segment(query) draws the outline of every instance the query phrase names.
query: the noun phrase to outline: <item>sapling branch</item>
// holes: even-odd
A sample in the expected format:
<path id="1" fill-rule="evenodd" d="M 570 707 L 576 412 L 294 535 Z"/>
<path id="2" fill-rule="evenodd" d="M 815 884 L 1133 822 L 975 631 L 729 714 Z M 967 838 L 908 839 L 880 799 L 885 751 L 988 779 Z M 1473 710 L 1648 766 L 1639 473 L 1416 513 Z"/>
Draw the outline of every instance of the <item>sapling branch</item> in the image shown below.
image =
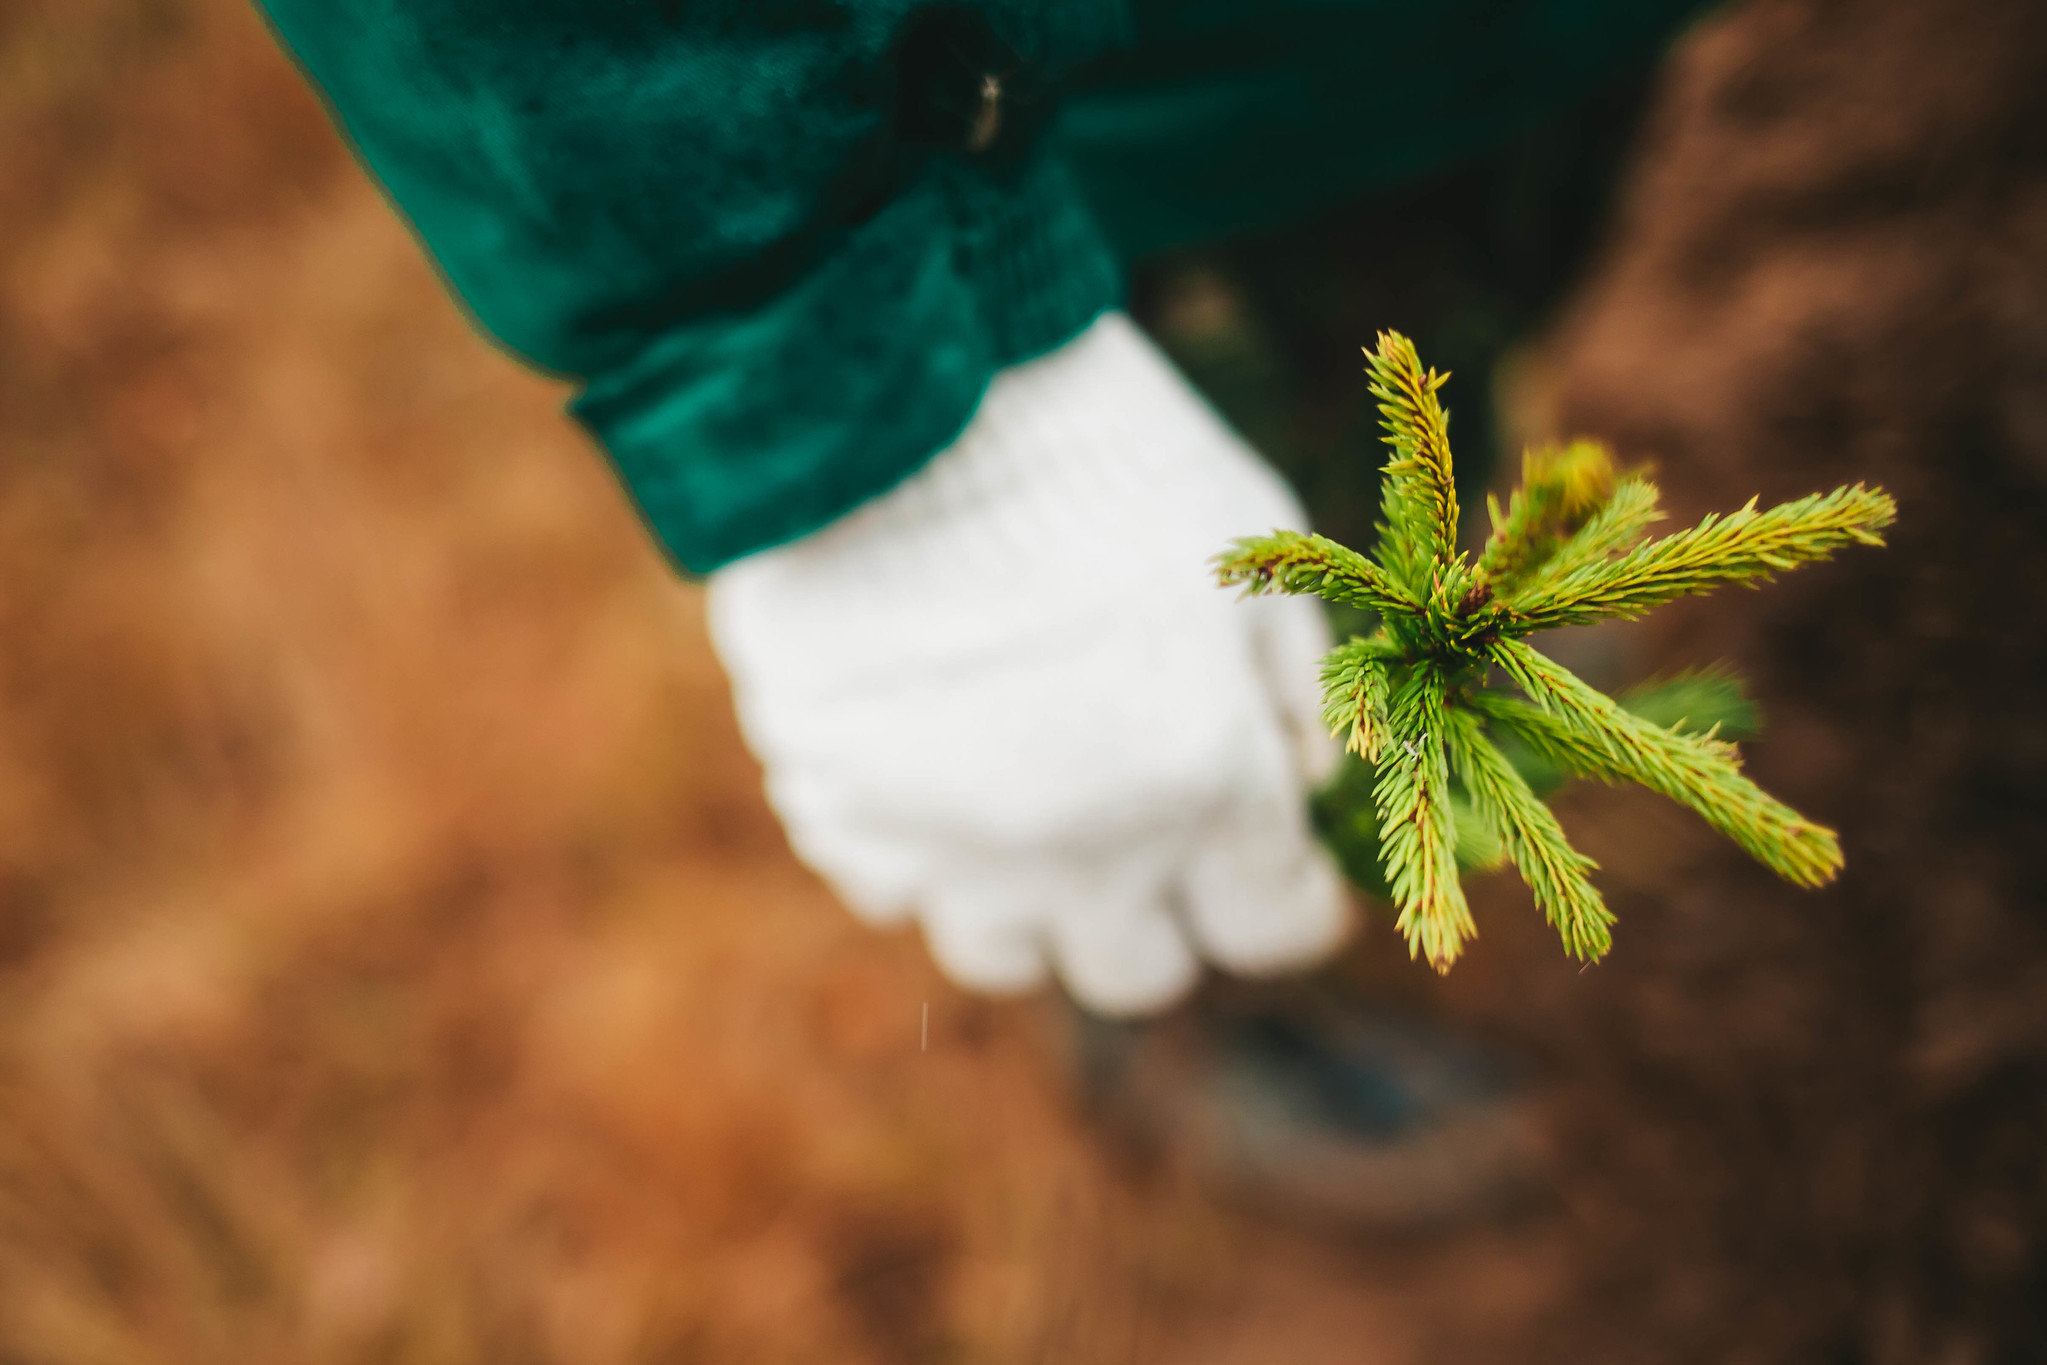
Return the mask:
<path id="1" fill-rule="evenodd" d="M 1593 962 L 1610 950 L 1613 916 L 1589 877 L 1597 865 L 1573 848 L 1541 795 L 1565 775 L 1639 783 L 1685 804 L 1783 878 L 1804 887 L 1828 883 L 1842 867 L 1838 838 L 1761 790 L 1741 772 L 1734 739 L 1754 730 L 1754 710 L 1727 674 L 1697 673 L 1612 699 L 1525 641 L 1538 630 L 1606 618 L 1633 619 L 1660 604 L 1730 583 L 1755 583 L 1855 544 L 1880 545 L 1896 506 L 1885 492 L 1856 485 L 1758 511 L 1754 503 L 1658 540 L 1643 539 L 1661 517 L 1656 486 L 1643 475 L 1619 472 L 1607 448 L 1589 440 L 1530 451 L 1505 509 L 1491 501 L 1493 530 L 1476 559 L 1456 550 L 1458 508 L 1440 373 L 1424 368 L 1407 338 L 1383 332 L 1367 363 L 1392 455 L 1384 467 L 1378 544 L 1370 556 L 1298 530 L 1240 540 L 1216 560 L 1220 580 L 1255 593 L 1313 594 L 1376 614 L 1378 630 L 1340 644 L 1323 661 L 1324 722 L 1373 773 L 1363 785 L 1343 775 L 1317 803 L 1317 824 L 1358 882 L 1391 897 L 1410 951 L 1446 971 L 1476 932 L 1458 869 L 1511 861 L 1570 955 Z M 1496 671 L 1522 695 L 1489 685 Z"/>

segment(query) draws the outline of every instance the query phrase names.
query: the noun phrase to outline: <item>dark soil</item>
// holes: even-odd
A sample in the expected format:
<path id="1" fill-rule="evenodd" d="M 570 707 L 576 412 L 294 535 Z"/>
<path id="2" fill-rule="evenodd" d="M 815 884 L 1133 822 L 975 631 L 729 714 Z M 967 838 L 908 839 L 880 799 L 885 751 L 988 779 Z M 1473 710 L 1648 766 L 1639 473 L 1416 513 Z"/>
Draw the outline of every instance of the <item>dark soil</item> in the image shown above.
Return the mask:
<path id="1" fill-rule="evenodd" d="M 1680 1341 L 1706 1359 L 2021 1361 L 2047 1354 L 2047 640 L 2047 8 L 2021 3 L 1910 4 L 1760 4 L 1699 35 L 1667 83 L 1607 258 L 1550 347 L 1559 428 L 1596 431 L 1657 462 L 1682 513 L 1866 479 L 1892 489 L 1902 509 L 1891 547 L 1656 622 L 1643 656 L 1654 667 L 1720 655 L 1751 669 L 1771 721 L 1750 762 L 1758 779 L 1841 828 L 1849 864 L 1839 887 L 1814 897 L 1785 890 L 1708 842 L 1620 902 L 1627 946 L 1565 1028 L 1592 1051 L 1608 1095 L 1579 1120 L 1583 1189 L 1616 1220 L 1588 1251 L 1611 1295 L 1604 1358 L 1670 1358 L 1639 1343 Z M 1630 1141 L 1598 1135 L 1616 1102 L 1654 1133 Z M 1701 1267 L 1682 1299 L 1667 1299 L 1673 1254 Z"/>

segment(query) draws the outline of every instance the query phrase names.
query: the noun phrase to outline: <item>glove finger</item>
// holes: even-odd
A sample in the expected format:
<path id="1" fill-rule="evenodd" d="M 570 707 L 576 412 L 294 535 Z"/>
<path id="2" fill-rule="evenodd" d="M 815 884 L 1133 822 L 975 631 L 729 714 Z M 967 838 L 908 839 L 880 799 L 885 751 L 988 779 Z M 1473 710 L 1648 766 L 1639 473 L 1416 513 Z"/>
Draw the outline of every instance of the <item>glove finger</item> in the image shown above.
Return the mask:
<path id="1" fill-rule="evenodd" d="M 1231 802 L 1204 831 L 1182 873 L 1180 886 L 1186 923 L 1206 958 L 1234 971 L 1256 975 L 1279 973 L 1311 965 L 1333 951 L 1345 938 L 1351 923 L 1350 905 L 1337 869 L 1313 836 L 1304 803 L 1281 754 L 1270 750 L 1259 769 L 1237 785 Z"/>
<path id="2" fill-rule="evenodd" d="M 1326 853 L 1306 837 L 1278 842 L 1257 833 L 1221 838 L 1203 848 L 1184 874 L 1183 889 L 1187 922 L 1207 958 L 1235 972 L 1252 975 L 1279 974 L 1313 965 L 1333 952 L 1347 936 L 1352 919 L 1341 879 Z"/>
<path id="3" fill-rule="evenodd" d="M 1319 601 L 1304 597 L 1253 599 L 1240 605 L 1249 611 L 1257 667 L 1284 725 L 1300 787 L 1316 788 L 1333 774 L 1341 756 L 1341 747 L 1322 724 L 1321 661 L 1334 644 L 1324 611 Z"/>
<path id="4" fill-rule="evenodd" d="M 1095 1012 L 1122 1017 L 1157 1011 L 1184 994 L 1199 975 L 1199 963 L 1166 905 L 1162 858 L 985 863 L 960 870 L 935 891 L 922 913 L 932 952 L 944 970 L 960 983 L 979 990 L 1021 990 L 1040 982 L 1051 964 L 1074 999 Z"/>
<path id="5" fill-rule="evenodd" d="M 953 981 L 968 989 L 991 994 L 1019 993 L 1041 985 L 1048 975 L 1047 947 L 1042 925 L 1043 901 L 1022 892 L 1018 879 L 992 866 L 951 875 L 930 893 L 920 911 L 928 947 L 941 970 Z"/>
<path id="6" fill-rule="evenodd" d="M 1131 1017 L 1157 1013 L 1175 1002 L 1194 986 L 1201 969 L 1185 930 L 1170 911 L 1164 869 L 1146 858 L 1107 868 L 1077 869 L 1070 888 L 1052 908 L 1051 939 L 1060 977 L 1074 998 L 1095 1013 L 1115 1017 Z"/>
<path id="7" fill-rule="evenodd" d="M 854 803 L 837 796 L 831 785 L 799 771 L 770 771 L 765 785 L 768 798 L 797 857 L 823 878 L 858 919 L 878 929 L 905 924 L 922 889 L 932 884 L 936 857 L 925 841 L 908 837 L 861 818 Z"/>

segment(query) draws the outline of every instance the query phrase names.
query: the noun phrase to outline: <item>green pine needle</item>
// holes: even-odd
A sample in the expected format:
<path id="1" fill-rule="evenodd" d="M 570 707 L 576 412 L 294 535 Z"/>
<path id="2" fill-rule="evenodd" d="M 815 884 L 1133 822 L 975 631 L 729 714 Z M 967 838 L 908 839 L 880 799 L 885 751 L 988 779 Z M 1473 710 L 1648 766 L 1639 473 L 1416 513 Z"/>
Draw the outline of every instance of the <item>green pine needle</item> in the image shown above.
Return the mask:
<path id="1" fill-rule="evenodd" d="M 1631 619 L 1679 597 L 1706 593 L 1723 584 L 1766 580 L 1778 572 L 1821 559 L 1850 544 L 1882 545 L 1879 532 L 1895 519 L 1895 504 L 1887 494 L 1858 484 L 1757 512 L 1753 498 L 1743 509 L 1723 517 L 1709 515 L 1695 528 L 1633 548 L 1617 560 L 1607 558 L 1608 547 L 1577 555 L 1571 542 L 1505 602 L 1519 629 L 1531 631 L 1587 622 L 1604 617 Z"/>
<path id="2" fill-rule="evenodd" d="M 1536 587 L 1570 580 L 1606 562 L 1612 555 L 1631 549 L 1663 514 L 1658 506 L 1658 489 L 1640 476 L 1628 476 L 1613 486 L 1609 500 L 1586 519 L 1581 528 L 1518 582 L 1504 586 L 1503 592 L 1518 598 Z"/>
<path id="3" fill-rule="evenodd" d="M 1512 862 L 1571 956 L 1593 962 L 1610 950 L 1613 916 L 1589 878 L 1597 865 L 1573 848 L 1541 796 L 1565 774 L 1642 784 L 1688 806 L 1779 875 L 1802 887 L 1826 884 L 1842 867 L 1838 838 L 1758 788 L 1741 772 L 1734 740 L 1755 730 L 1755 710 L 1729 675 L 1705 671 L 1609 699 L 1524 641 L 1536 631 L 1603 618 L 1634 618 L 1663 603 L 1731 583 L 1756 583 L 1854 544 L 1880 545 L 1896 509 L 1887 493 L 1857 485 L 1759 511 L 1754 504 L 1661 539 L 1644 540 L 1661 515 L 1654 483 L 1617 470 L 1607 448 L 1589 440 L 1531 451 L 1505 511 L 1491 502 L 1493 530 L 1476 561 L 1456 549 L 1458 509 L 1441 374 L 1424 368 L 1407 338 L 1384 332 L 1367 364 L 1393 456 L 1385 465 L 1378 547 L 1369 557 L 1319 536 L 1283 531 L 1239 541 L 1217 560 L 1220 579 L 1249 593 L 1311 593 L 1377 614 L 1379 629 L 1340 645 L 1323 660 L 1324 720 L 1356 757 L 1316 803 L 1316 824 L 1358 883 L 1391 896 L 1410 951 L 1446 971 L 1476 933 L 1458 869 Z M 1522 695 L 1492 687 L 1497 672 Z"/>
<path id="4" fill-rule="evenodd" d="M 1384 467 L 1382 485 L 1383 522 L 1379 531 L 1381 561 L 1417 596 L 1426 598 L 1430 584 L 1423 578 L 1426 568 L 1448 562 L 1454 550 L 1459 519 L 1448 431 L 1448 415 L 1436 395 L 1449 376 L 1422 369 L 1412 343 L 1398 333 L 1380 333 L 1377 351 L 1369 354 L 1370 391 L 1376 398 L 1394 457 Z"/>
<path id="5" fill-rule="evenodd" d="M 1322 720 L 1332 734 L 1345 736 L 1347 750 L 1375 763 L 1385 748 L 1389 732 L 1387 714 L 1391 681 L 1389 665 L 1399 657 L 1396 648 L 1383 637 L 1357 638 L 1333 649 L 1323 660 L 1321 671 L 1324 699 Z"/>
<path id="6" fill-rule="evenodd" d="M 1458 770 L 1477 814 L 1497 831 L 1501 845 L 1530 888 L 1547 921 L 1558 930 L 1568 954 L 1588 962 L 1602 957 L 1611 945 L 1610 926 L 1614 919 L 1588 875 L 1598 865 L 1571 847 L 1555 817 L 1511 763 L 1485 738 L 1480 720 L 1470 712 L 1457 711 L 1452 720 L 1462 733 L 1461 750 L 1466 760 Z"/>
<path id="7" fill-rule="evenodd" d="M 1713 732 L 1723 739 L 1738 740 L 1752 737 L 1762 728 L 1758 708 L 1746 695 L 1738 678 L 1723 668 L 1713 667 L 1685 672 L 1673 678 L 1647 683 L 1628 690 L 1617 698 L 1623 708 L 1662 728 L 1683 731 Z"/>
<path id="8" fill-rule="evenodd" d="M 1276 531 L 1270 535 L 1241 540 L 1216 560 L 1220 581 L 1226 585 L 1243 583 L 1250 594 L 1274 590 L 1291 594 L 1313 593 L 1329 600 L 1381 613 L 1411 611 L 1417 606 L 1413 598 L 1377 564 L 1357 552 L 1321 536 L 1292 531 Z"/>
<path id="9" fill-rule="evenodd" d="M 1414 951 L 1420 951 L 1437 970 L 1446 970 L 1475 932 L 1457 868 L 1455 819 L 1452 811 L 1447 750 L 1449 713 L 1445 678 L 1439 669 L 1426 661 L 1409 668 L 1391 696 L 1387 714 L 1389 737 L 1374 792 L 1387 877 L 1400 912 L 1396 925 Z"/>
<path id="10" fill-rule="evenodd" d="M 1487 499 L 1493 528 L 1478 566 L 1498 591 L 1508 591 L 1545 563 L 1614 493 L 1614 471 L 1610 453 L 1597 442 L 1580 440 L 1563 447 L 1535 447 L 1524 453 L 1522 485 L 1513 492 L 1504 515 L 1495 500 Z"/>
<path id="11" fill-rule="evenodd" d="M 1740 772 L 1734 746 L 1711 735 L 1687 734 L 1658 727 L 1633 715 L 1524 642 L 1504 640 L 1496 649 L 1495 660 L 1536 702 L 1535 708 L 1515 708 L 1512 699 L 1483 698 L 1491 717 L 1577 774 L 1608 780 L 1630 779 L 1686 805 L 1785 879 L 1810 888 L 1832 881 L 1843 864 L 1835 832 L 1812 823 L 1759 788 Z"/>

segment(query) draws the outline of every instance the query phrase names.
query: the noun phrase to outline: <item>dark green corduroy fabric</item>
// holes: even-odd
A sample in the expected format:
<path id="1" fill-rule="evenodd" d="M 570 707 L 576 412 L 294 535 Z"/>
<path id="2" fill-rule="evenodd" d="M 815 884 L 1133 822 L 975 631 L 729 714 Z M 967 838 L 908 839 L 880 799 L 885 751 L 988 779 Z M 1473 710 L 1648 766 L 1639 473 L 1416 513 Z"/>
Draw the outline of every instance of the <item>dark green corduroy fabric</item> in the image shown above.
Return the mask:
<path id="1" fill-rule="evenodd" d="M 574 410 L 609 452 L 662 542 L 682 565 L 701 571 L 815 528 L 909 474 L 960 430 L 994 371 L 1068 339 L 1120 295 L 1118 252 L 1254 225 L 1453 156 L 1564 100 L 1605 66 L 1646 52 L 1687 5 L 1668 0 L 1448 0 L 1435 6 L 1379 0 L 1187 0 L 984 0 L 938 7 L 882 0 L 258 0 L 483 329 L 532 363 L 581 383 Z M 1001 138 L 985 153 L 968 150 L 969 107 L 952 137 L 908 116 L 924 84 L 977 80 L 976 67 L 1002 77 L 1009 100 Z M 939 69 L 906 59 L 905 35 L 922 26 Z"/>

